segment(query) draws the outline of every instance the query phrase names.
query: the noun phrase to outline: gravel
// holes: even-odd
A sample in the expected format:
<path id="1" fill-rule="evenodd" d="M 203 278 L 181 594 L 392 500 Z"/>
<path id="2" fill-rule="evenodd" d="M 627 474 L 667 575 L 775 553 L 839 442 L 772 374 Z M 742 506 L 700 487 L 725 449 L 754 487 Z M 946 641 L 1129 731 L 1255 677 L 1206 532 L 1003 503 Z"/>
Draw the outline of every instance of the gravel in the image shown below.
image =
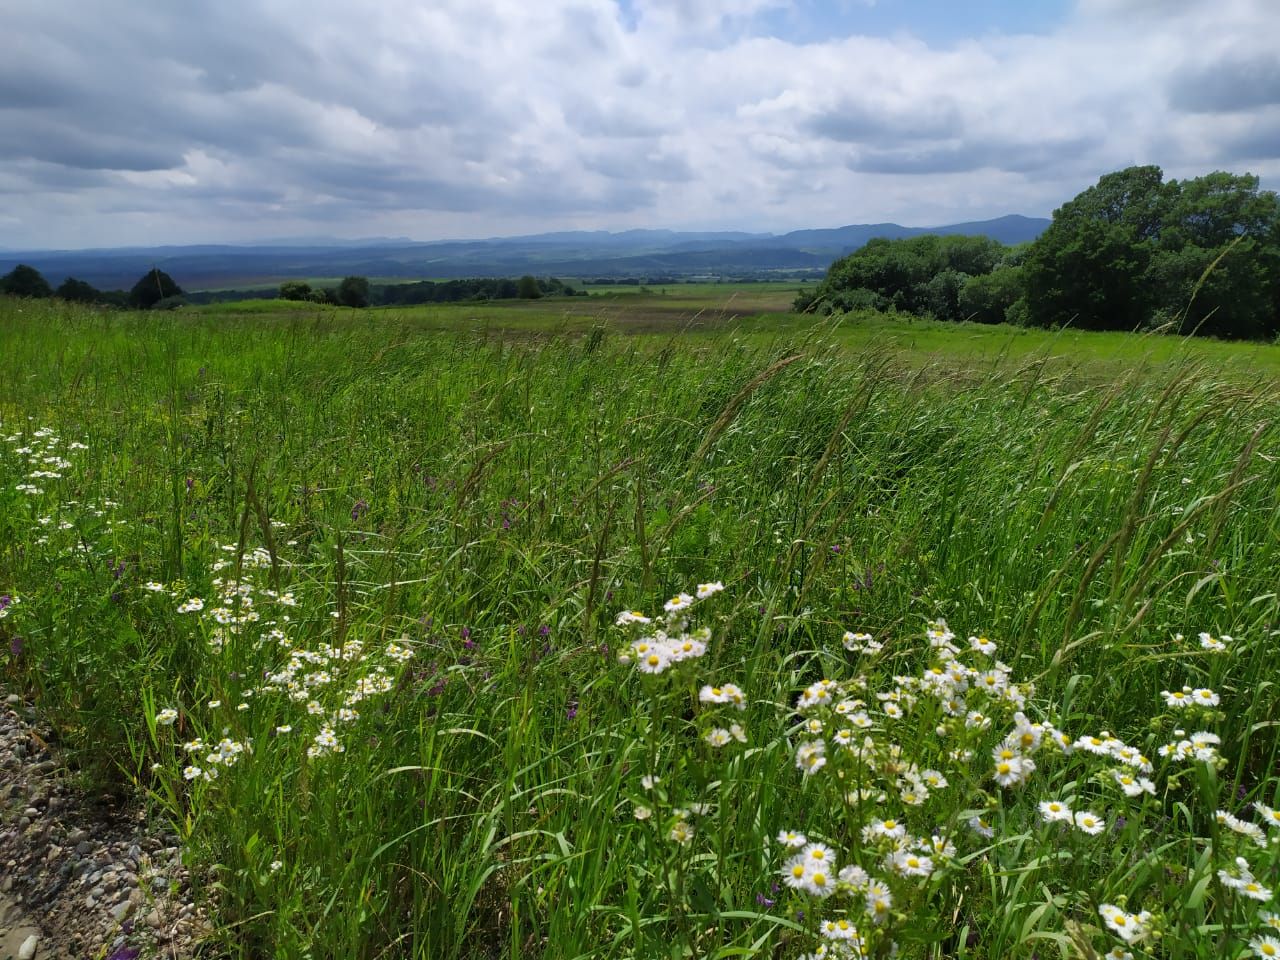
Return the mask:
<path id="1" fill-rule="evenodd" d="M 29 707 L 18 696 L 0 694 L 0 960 L 78 960 L 88 957 L 188 960 L 209 927 L 189 896 L 189 875 L 182 864 L 178 837 L 150 826 L 139 810 L 96 802 L 76 789 Z"/>

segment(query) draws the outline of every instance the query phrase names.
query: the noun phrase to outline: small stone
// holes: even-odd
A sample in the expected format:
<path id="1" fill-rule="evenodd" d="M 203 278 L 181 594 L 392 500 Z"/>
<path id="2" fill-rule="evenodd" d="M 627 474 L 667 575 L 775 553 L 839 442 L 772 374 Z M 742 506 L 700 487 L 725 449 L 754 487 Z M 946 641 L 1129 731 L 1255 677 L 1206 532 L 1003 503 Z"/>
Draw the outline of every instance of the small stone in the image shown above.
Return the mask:
<path id="1" fill-rule="evenodd" d="M 39 810 L 33 806 L 28 806 L 23 813 L 24 817 L 33 818 L 38 817 L 40 814 Z"/>
<path id="2" fill-rule="evenodd" d="M 88 839 L 89 835 L 88 831 L 81 828 L 75 828 L 68 834 L 67 841 L 74 844 L 79 843 Z"/>
<path id="3" fill-rule="evenodd" d="M 31 960 L 35 957 L 39 939 L 37 935 L 29 935 L 22 943 L 19 948 L 17 956 L 17 960 Z"/>
<path id="4" fill-rule="evenodd" d="M 111 915 L 116 922 L 121 922 L 127 915 L 130 909 L 130 905 L 127 901 L 118 904 L 110 910 Z"/>
<path id="5" fill-rule="evenodd" d="M 5 703 L 11 706 L 19 704 L 22 702 L 20 697 L 15 694 L 10 694 L 5 698 Z"/>
<path id="6" fill-rule="evenodd" d="M 161 912 L 157 909 L 152 909 L 145 918 L 148 925 L 157 929 L 163 926 L 164 920 Z"/>

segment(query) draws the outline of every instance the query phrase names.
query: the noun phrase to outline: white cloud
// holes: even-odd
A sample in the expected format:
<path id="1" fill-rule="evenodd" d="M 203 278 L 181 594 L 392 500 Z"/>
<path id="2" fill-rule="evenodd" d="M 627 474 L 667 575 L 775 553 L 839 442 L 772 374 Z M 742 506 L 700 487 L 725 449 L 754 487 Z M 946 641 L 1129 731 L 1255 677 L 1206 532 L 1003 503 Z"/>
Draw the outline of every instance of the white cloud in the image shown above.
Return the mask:
<path id="1" fill-rule="evenodd" d="M 150 0 L 109 9 L 72 0 L 46 0 L 11 10 L 0 48 L 0 188 L 6 210 L 0 245 L 75 245 L 259 237 L 285 233 L 481 235 L 578 227 L 680 226 L 778 229 L 880 220 L 930 224 L 1014 212 L 1045 214 L 1108 170 L 1136 162 L 1156 162 L 1178 177 L 1222 167 L 1280 177 L 1280 63 L 1269 42 L 1280 33 L 1280 6 L 1269 0 L 1083 0 L 1056 32 L 1034 36 L 985 36 L 940 49 L 908 37 L 837 37 L 811 44 L 758 34 L 781 0 L 637 0 L 626 9 L 611 0 L 382 0 L 359 5 L 336 0 L 232 0 L 197 7 Z"/>

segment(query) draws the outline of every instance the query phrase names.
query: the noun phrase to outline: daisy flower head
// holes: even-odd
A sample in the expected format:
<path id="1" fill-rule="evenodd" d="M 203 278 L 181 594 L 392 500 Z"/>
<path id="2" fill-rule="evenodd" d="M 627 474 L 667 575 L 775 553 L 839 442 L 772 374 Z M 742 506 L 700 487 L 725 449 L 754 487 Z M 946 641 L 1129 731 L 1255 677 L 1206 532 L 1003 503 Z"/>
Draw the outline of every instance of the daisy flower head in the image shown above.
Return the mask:
<path id="1" fill-rule="evenodd" d="M 723 590 L 724 586 L 721 581 L 699 584 L 696 589 L 696 596 L 700 601 L 708 598 Z"/>
<path id="2" fill-rule="evenodd" d="M 651 675 L 656 675 L 662 673 L 671 665 L 672 659 L 670 653 L 666 650 L 652 645 L 647 652 L 637 658 L 636 663 L 641 672 Z"/>
<path id="3" fill-rule="evenodd" d="M 723 747 L 729 743 L 732 737 L 729 731 L 722 728 L 717 727 L 709 730 L 704 736 L 705 741 L 710 745 L 715 748 Z"/>
<path id="4" fill-rule="evenodd" d="M 1112 904 L 1102 904 L 1098 911 L 1108 927 L 1127 943 L 1131 943 L 1143 937 L 1147 932 L 1151 916 L 1149 912 L 1144 911 L 1139 914 L 1131 914 Z"/>
<path id="5" fill-rule="evenodd" d="M 820 933 L 825 939 L 836 941 L 852 941 L 860 939 L 856 929 L 846 918 L 824 920 L 820 927 Z"/>
<path id="6" fill-rule="evenodd" d="M 975 815 L 966 822 L 970 829 L 984 839 L 991 839 L 994 835 L 994 828 L 989 820 L 979 815 Z"/>
<path id="7" fill-rule="evenodd" d="M 1280 931 L 1280 914 L 1264 911 L 1260 911 L 1257 918 L 1264 926 L 1276 931 Z"/>
<path id="8" fill-rule="evenodd" d="M 837 875 L 839 881 L 853 889 L 859 891 L 863 890 L 869 882 L 869 876 L 863 868 L 855 864 L 850 864 L 840 869 Z"/>
<path id="9" fill-rule="evenodd" d="M 817 773 L 826 765 L 825 748 L 825 741 L 818 740 L 803 742 L 796 751 L 796 765 L 807 777 Z"/>
<path id="10" fill-rule="evenodd" d="M 1232 639 L 1225 635 L 1221 638 L 1216 638 L 1207 632 L 1201 632 L 1198 636 L 1201 648 L 1210 652 L 1225 652 L 1227 648 L 1227 643 Z"/>
<path id="11" fill-rule="evenodd" d="M 1077 828 L 1089 835 L 1097 835 L 1105 828 L 1105 821 L 1097 815 L 1089 811 L 1080 811 L 1075 813 L 1073 819 Z"/>
<path id="12" fill-rule="evenodd" d="M 834 863 L 829 867 L 808 861 L 810 866 L 806 873 L 805 882 L 801 889 L 813 896 L 825 899 L 836 891 L 837 885 L 834 867 Z"/>
<path id="13" fill-rule="evenodd" d="M 864 892 L 864 900 L 866 912 L 876 924 L 880 924 L 888 919 L 892 905 L 892 895 L 887 885 L 879 881 L 869 881 Z"/>
<path id="14" fill-rule="evenodd" d="M 789 858 L 783 865 L 780 872 L 784 884 L 792 889 L 800 890 L 804 888 L 807 878 L 809 867 L 809 862 L 801 852 Z"/>
<path id="15" fill-rule="evenodd" d="M 1116 946 L 1102 955 L 1103 960 L 1134 960 L 1134 955 L 1129 951 L 1124 950 L 1122 947 Z"/>
<path id="16" fill-rule="evenodd" d="M 1265 960 L 1280 960 L 1280 939 L 1267 935 L 1260 935 L 1251 939 L 1249 945 L 1255 957 Z"/>
<path id="17" fill-rule="evenodd" d="M 619 613 L 615 621 L 616 626 L 626 626 L 634 624 L 638 624 L 642 625 L 651 623 L 651 619 L 639 611 L 627 610 Z"/>
<path id="18" fill-rule="evenodd" d="M 1124 770 L 1113 770 L 1111 774 L 1112 778 L 1120 787 L 1127 797 L 1137 797 L 1144 793 L 1154 795 L 1155 791 L 1154 782 L 1144 777 L 1137 777 Z"/>
<path id="19" fill-rule="evenodd" d="M 158 712 L 156 716 L 156 723 L 160 725 L 172 725 L 178 719 L 178 710 L 171 708 L 165 708 Z"/>
<path id="20" fill-rule="evenodd" d="M 1061 822 L 1070 823 L 1074 822 L 1074 813 L 1066 803 L 1055 800 L 1049 800 L 1040 802 L 1039 807 L 1040 815 L 1045 822 Z"/>
<path id="21" fill-rule="evenodd" d="M 927 877 L 933 872 L 934 866 L 932 860 L 928 857 L 909 850 L 900 850 L 889 855 L 886 859 L 885 867 L 904 877 Z"/>
<path id="22" fill-rule="evenodd" d="M 806 846 L 808 842 L 806 836 L 800 832 L 789 830 L 781 830 L 777 836 L 777 842 L 791 849 L 800 849 Z"/>
<path id="23" fill-rule="evenodd" d="M 681 845 L 686 845 L 692 841 L 695 832 L 693 826 L 684 819 L 676 819 L 669 832 L 668 837 L 674 842 Z"/>
<path id="24" fill-rule="evenodd" d="M 664 605 L 664 610 L 669 614 L 673 614 L 681 612 L 689 608 L 694 603 L 694 598 L 686 593 L 679 593 L 667 601 Z"/>
<path id="25" fill-rule="evenodd" d="M 875 640 L 872 634 L 852 631 L 847 631 L 843 633 L 842 642 L 845 649 L 851 652 L 872 653 L 877 652 L 884 647 Z"/>
<path id="26" fill-rule="evenodd" d="M 1210 689 L 1206 688 L 1199 688 L 1192 691 L 1191 698 L 1198 705 L 1206 707 L 1213 707 L 1219 705 L 1220 699 L 1217 693 Z"/>
<path id="27" fill-rule="evenodd" d="M 1253 806 L 1256 811 L 1260 814 L 1264 822 L 1271 828 L 1280 828 L 1280 810 L 1271 807 L 1259 802 L 1255 802 Z"/>

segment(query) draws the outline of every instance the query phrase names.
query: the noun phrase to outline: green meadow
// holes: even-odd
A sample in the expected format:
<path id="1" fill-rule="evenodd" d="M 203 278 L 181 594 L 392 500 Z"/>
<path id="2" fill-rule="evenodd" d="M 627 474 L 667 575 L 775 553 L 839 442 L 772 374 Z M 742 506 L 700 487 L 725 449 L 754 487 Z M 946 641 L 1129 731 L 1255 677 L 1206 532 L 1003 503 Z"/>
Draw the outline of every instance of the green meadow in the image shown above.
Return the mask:
<path id="1" fill-rule="evenodd" d="M 822 318 L 789 314 L 795 283 L 608 293 L 584 298 L 357 311 L 268 300 L 139 314 L 0 299 L 0 681 L 35 700 L 89 791 L 122 793 L 178 832 L 214 924 L 209 956 L 305 958 L 1181 958 L 1262 957 L 1280 934 L 1280 873 L 1280 597 L 1280 346 L 942 323 L 875 314 Z"/>

